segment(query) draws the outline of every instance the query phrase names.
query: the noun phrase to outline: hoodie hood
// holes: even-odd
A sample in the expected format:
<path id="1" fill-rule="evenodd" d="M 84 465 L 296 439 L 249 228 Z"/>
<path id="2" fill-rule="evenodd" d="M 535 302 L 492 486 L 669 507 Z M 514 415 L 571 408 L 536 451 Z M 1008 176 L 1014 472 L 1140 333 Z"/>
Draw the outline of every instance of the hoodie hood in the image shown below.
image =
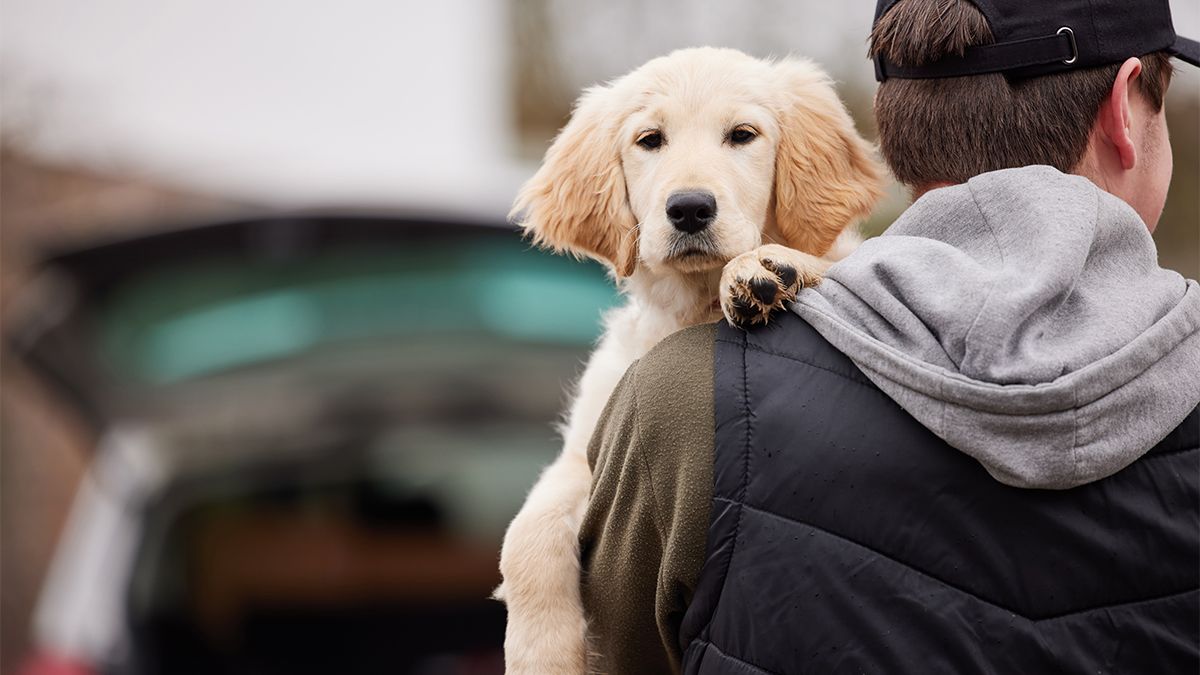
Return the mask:
<path id="1" fill-rule="evenodd" d="M 864 242 L 854 253 L 831 268 L 820 286 L 802 291 L 792 308 L 913 417 L 954 447 L 980 461 L 996 480 L 1019 487 L 1063 489 L 1098 480 L 1121 470 L 1157 444 L 1200 404 L 1200 285 L 1158 266 L 1156 249 L 1144 223 L 1130 206 L 1086 180 L 1041 165 L 982 174 L 964 184 L 930 191 L 913 204 L 882 236 Z"/>

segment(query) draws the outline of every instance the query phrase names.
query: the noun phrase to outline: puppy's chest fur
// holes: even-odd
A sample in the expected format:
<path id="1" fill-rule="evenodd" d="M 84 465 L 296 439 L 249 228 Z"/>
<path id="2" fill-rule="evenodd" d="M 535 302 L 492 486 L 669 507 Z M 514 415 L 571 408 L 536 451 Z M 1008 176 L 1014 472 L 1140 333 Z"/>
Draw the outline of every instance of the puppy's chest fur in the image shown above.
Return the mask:
<path id="1" fill-rule="evenodd" d="M 719 320 L 722 315 L 717 301 L 721 269 L 711 271 L 683 274 L 678 273 L 656 274 L 649 270 L 639 270 L 624 282 L 622 290 L 627 299 L 625 306 L 606 317 L 606 333 L 615 334 L 628 343 L 630 361 L 638 359 L 664 338 L 677 331 L 690 326 Z"/>
<path id="2" fill-rule="evenodd" d="M 596 424 L 610 396 L 630 365 L 671 334 L 689 326 L 718 320 L 722 314 L 715 304 L 720 271 L 691 274 L 668 273 L 660 275 L 642 267 L 621 283 L 626 302 L 604 316 L 604 333 L 576 386 L 576 392 L 563 429 L 565 453 L 584 455 Z"/>

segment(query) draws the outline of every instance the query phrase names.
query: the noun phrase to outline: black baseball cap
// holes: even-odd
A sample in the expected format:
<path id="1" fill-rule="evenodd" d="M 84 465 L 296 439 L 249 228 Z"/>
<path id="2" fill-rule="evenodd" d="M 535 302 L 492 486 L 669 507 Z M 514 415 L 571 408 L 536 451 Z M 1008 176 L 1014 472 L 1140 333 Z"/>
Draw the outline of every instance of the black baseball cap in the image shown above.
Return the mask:
<path id="1" fill-rule="evenodd" d="M 1128 58 L 1163 51 L 1193 65 L 1200 66 L 1200 42 L 1175 35 L 1168 0 L 969 0 L 982 12 L 992 31 L 996 43 L 969 47 L 963 56 L 948 56 L 933 62 L 916 66 L 894 64 L 879 56 L 875 58 L 876 79 L 920 79 L 954 77 L 1001 72 L 1017 77 L 1037 76 L 1122 62 Z M 876 23 L 898 0 L 878 0 L 875 16 Z"/>

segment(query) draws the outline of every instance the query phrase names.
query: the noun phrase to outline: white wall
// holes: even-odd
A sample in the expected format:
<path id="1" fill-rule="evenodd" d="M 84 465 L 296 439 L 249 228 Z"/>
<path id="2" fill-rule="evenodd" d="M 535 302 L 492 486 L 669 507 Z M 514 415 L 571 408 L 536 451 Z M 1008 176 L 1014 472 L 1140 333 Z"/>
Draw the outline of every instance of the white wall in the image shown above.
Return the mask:
<path id="1" fill-rule="evenodd" d="M 168 182 L 233 196 L 285 204 L 442 205 L 503 213 L 523 173 L 510 160 L 506 3 L 502 2 L 347 0 L 335 3 L 288 0 L 87 0 L 6 0 L 0 56 L 3 60 L 5 124 L 24 117 L 35 124 L 29 142 L 38 153 L 62 160 L 135 171 Z"/>

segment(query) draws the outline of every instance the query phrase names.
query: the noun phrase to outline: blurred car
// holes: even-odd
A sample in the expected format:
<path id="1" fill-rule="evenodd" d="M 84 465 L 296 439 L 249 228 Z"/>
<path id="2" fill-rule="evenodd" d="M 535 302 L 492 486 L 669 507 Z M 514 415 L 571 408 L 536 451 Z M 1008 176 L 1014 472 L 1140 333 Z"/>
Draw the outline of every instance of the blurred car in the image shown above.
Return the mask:
<path id="1" fill-rule="evenodd" d="M 553 425 L 564 405 L 564 388 L 577 373 L 615 293 L 599 268 L 535 251 L 508 226 L 421 218 L 309 216 L 260 218 L 174 230 L 50 255 L 23 297 L 24 310 L 10 325 L 10 344 L 93 424 L 98 440 L 42 592 L 34 621 L 35 651 L 28 672 L 170 675 L 255 674 L 502 673 L 503 606 L 487 597 L 498 582 L 497 553 L 503 530 L 538 472 L 559 448 Z"/>

